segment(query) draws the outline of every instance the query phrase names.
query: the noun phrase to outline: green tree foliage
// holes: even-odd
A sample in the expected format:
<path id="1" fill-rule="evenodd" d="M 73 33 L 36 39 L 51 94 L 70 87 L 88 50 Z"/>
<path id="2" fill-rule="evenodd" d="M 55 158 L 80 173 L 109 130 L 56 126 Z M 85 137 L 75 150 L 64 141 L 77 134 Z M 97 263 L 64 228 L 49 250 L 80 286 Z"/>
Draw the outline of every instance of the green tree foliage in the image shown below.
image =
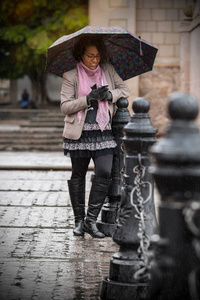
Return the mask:
<path id="1" fill-rule="evenodd" d="M 16 79 L 24 75 L 28 75 L 32 81 L 38 82 L 38 81 L 44 85 L 46 56 L 47 48 L 56 40 L 63 35 L 66 35 L 78 30 L 88 24 L 87 10 L 88 0 L 11 0 L 1 0 L 0 13 L 0 78 Z"/>

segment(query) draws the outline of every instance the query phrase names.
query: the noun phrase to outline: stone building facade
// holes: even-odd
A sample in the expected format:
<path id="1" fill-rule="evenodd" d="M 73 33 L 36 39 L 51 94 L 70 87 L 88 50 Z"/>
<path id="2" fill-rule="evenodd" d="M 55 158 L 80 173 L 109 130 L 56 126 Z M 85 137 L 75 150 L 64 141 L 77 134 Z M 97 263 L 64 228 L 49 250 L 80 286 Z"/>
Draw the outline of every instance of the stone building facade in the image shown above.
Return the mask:
<path id="1" fill-rule="evenodd" d="M 180 80 L 180 30 L 181 24 L 185 18 L 184 11 L 187 6 L 192 5 L 186 0 L 102 0 L 89 0 L 89 22 L 91 26 L 114 26 L 118 25 L 139 36 L 148 41 L 158 48 L 158 51 L 153 70 L 149 72 L 127 81 L 127 83 L 132 92 L 129 103 L 131 107 L 132 101 L 137 97 L 144 97 L 148 99 L 151 105 L 150 114 L 153 125 L 159 130 L 159 135 L 162 135 L 168 120 L 166 107 L 168 95 L 172 92 L 181 89 Z M 98 17 L 96 13 L 98 10 Z"/>

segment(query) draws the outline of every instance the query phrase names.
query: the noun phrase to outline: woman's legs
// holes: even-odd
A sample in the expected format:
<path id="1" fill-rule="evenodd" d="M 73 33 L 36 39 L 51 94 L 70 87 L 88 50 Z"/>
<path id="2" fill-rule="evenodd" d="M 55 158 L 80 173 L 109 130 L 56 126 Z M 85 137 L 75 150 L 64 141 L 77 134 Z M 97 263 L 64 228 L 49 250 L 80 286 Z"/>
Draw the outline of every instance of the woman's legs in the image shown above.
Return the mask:
<path id="1" fill-rule="evenodd" d="M 85 179 L 85 178 L 88 168 L 90 162 L 90 158 L 83 158 L 77 157 L 75 158 L 71 158 L 72 166 L 72 172 L 71 179 L 78 178 L 80 178 Z"/>
<path id="2" fill-rule="evenodd" d="M 96 221 L 101 209 L 108 192 L 110 181 L 110 175 L 111 175 L 113 155 L 108 155 L 98 157 L 94 159 L 95 169 L 95 175 L 92 182 L 92 185 L 89 198 L 87 215 L 83 227 L 84 230 L 89 233 L 92 237 L 101 238 L 106 237 L 103 233 L 99 231 L 96 225 Z"/>
<path id="3" fill-rule="evenodd" d="M 97 177 L 110 179 L 111 175 L 113 160 L 113 156 L 112 154 L 108 154 L 104 156 L 100 156 L 93 159 L 94 160 L 95 170 L 95 176 Z"/>
<path id="4" fill-rule="evenodd" d="M 69 191 L 73 209 L 75 218 L 75 224 L 74 235 L 83 235 L 85 231 L 89 233 L 92 237 L 102 238 L 106 236 L 96 228 L 96 221 L 101 209 L 108 192 L 110 182 L 110 178 L 112 169 L 113 155 L 108 154 L 110 155 L 100 156 L 93 159 L 95 168 L 95 175 L 93 180 L 89 198 L 87 216 L 85 222 L 83 226 L 83 222 L 85 215 L 85 178 L 88 168 L 90 162 L 90 158 L 71 158 L 72 166 L 72 171 L 71 180 L 68 181 Z"/>

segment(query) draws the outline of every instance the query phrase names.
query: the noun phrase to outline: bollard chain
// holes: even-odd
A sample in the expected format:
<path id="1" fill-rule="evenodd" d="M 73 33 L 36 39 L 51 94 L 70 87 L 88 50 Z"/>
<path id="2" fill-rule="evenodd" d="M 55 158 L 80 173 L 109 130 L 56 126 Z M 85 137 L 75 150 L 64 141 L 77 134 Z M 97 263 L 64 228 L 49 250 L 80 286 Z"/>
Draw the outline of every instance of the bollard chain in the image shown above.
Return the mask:
<path id="1" fill-rule="evenodd" d="M 121 150 L 120 155 L 124 156 L 123 157 L 123 167 L 120 171 L 120 175 L 122 176 L 122 179 L 125 172 L 125 155 L 124 146 L 122 142 L 120 148 Z"/>
<path id="2" fill-rule="evenodd" d="M 195 219 L 194 221 L 195 215 L 195 214 L 200 212 L 200 203 L 195 201 L 193 201 L 190 205 L 185 207 L 183 210 L 183 214 L 186 225 L 189 230 L 194 237 L 195 237 L 193 241 L 193 246 L 196 252 L 197 257 L 200 259 L 200 253 L 199 255 L 200 245 L 200 233 L 199 226 L 195 224 Z"/>
<path id="3" fill-rule="evenodd" d="M 200 203 L 195 201 L 193 201 L 190 205 L 185 207 L 183 210 L 183 214 L 186 225 L 191 234 L 194 236 L 192 244 L 195 250 L 197 256 L 200 260 L 200 232 L 199 227 L 195 224 L 195 220 L 194 220 L 196 212 L 200 212 Z M 199 296 L 198 287 L 199 283 L 198 282 L 198 278 L 200 270 L 198 266 L 197 267 L 193 269 L 190 273 L 188 277 L 188 279 L 190 294 L 192 295 L 192 299 L 197 300 L 199 300 Z"/>
<path id="4" fill-rule="evenodd" d="M 191 233 L 195 236 L 200 238 L 200 231 L 198 227 L 195 223 L 194 221 L 195 213 L 200 211 L 200 205 L 199 203 L 194 201 L 195 202 L 192 202 L 190 206 L 186 206 L 183 210 L 183 213 L 186 224 Z"/>
<path id="5" fill-rule="evenodd" d="M 135 214 L 135 218 L 139 220 L 139 229 L 138 234 L 137 234 L 140 240 L 140 244 L 137 251 L 141 260 L 141 261 L 138 266 L 138 270 L 135 272 L 134 277 L 137 280 L 145 279 L 149 279 L 150 277 L 149 271 L 150 267 L 150 257 L 148 249 L 149 249 L 150 243 L 149 237 L 147 236 L 146 232 L 145 221 L 148 217 L 145 212 L 144 209 L 145 204 L 151 199 L 152 191 L 152 186 L 150 182 L 145 182 L 141 179 L 145 176 L 146 167 L 142 165 L 141 160 L 141 156 L 142 155 L 138 154 L 139 166 L 138 164 L 135 168 L 134 166 L 133 172 L 137 175 L 135 176 L 134 185 L 135 185 L 131 192 L 130 199 L 131 204 L 135 209 L 137 214 Z M 149 195 L 146 200 L 143 198 L 141 190 L 147 186 L 148 184 L 149 188 Z M 137 203 L 134 203 L 133 197 L 134 193 L 136 193 L 137 199 Z"/>

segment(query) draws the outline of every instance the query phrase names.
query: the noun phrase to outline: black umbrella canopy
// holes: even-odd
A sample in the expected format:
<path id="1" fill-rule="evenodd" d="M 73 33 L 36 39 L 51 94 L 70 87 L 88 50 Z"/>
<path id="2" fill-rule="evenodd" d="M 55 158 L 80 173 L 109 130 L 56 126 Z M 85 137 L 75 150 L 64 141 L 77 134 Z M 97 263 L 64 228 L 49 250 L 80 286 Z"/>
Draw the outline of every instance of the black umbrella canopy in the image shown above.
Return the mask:
<path id="1" fill-rule="evenodd" d="M 84 36 L 93 35 L 101 36 L 107 49 L 108 57 L 108 62 L 112 64 L 119 75 L 124 81 L 128 79 L 152 70 L 155 59 L 158 49 L 146 41 L 139 37 L 118 26 L 114 27 L 97 27 L 87 26 L 72 34 L 61 37 L 50 46 L 47 51 L 47 59 L 46 70 L 58 76 L 62 77 L 63 73 L 75 68 L 77 63 L 73 56 L 72 51 L 78 40 Z"/>

